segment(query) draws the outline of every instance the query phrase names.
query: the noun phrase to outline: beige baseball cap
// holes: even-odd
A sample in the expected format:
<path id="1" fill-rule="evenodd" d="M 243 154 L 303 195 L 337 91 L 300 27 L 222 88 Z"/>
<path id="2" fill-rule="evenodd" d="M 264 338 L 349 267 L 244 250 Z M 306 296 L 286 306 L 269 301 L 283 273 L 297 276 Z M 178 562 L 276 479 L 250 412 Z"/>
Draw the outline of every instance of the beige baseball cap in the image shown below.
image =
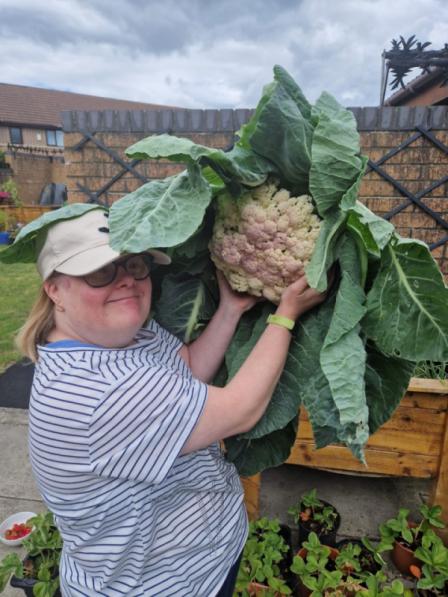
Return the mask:
<path id="1" fill-rule="evenodd" d="M 49 227 L 37 260 L 37 268 L 44 281 L 55 271 L 72 276 L 82 276 L 90 273 L 119 258 L 121 254 L 110 247 L 109 240 L 108 212 L 100 208 L 91 210 L 75 218 L 60 221 Z M 171 262 L 170 257 L 161 251 L 151 249 L 146 251 L 153 256 L 156 263 L 167 265 Z"/>

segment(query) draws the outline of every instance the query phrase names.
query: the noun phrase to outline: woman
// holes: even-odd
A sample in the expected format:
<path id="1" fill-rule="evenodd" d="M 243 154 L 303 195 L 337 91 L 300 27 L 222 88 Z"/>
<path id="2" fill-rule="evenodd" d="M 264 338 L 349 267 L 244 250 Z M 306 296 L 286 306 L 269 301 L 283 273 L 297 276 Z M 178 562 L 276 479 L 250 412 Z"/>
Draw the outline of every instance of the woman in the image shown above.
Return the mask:
<path id="1" fill-rule="evenodd" d="M 151 250 L 139 255 L 120 255 L 109 246 L 107 212 L 97 206 L 86 206 L 87 211 L 65 220 L 63 207 L 56 222 L 43 221 L 36 264 L 43 280 L 42 293 L 20 335 L 18 344 L 36 363 L 30 406 L 30 458 L 39 489 L 48 508 L 53 512 L 64 543 L 60 569 L 61 590 L 64 596 L 105 595 L 206 597 L 232 595 L 239 560 L 248 530 L 241 486 L 235 468 L 222 457 L 218 440 L 249 430 L 264 413 L 283 368 L 291 336 L 288 329 L 300 315 L 323 300 L 324 296 L 309 288 L 303 277 L 285 290 L 275 316 L 237 374 L 223 389 L 210 385 L 242 314 L 254 305 L 256 298 L 234 293 L 219 274 L 220 302 L 216 313 L 198 340 L 186 346 L 152 320 L 143 330 L 151 305 L 151 262 L 167 264 L 170 259 L 163 252 Z M 27 242 L 27 229 L 22 232 L 18 242 Z M 36 234 L 40 221 L 34 222 L 30 234 Z"/>

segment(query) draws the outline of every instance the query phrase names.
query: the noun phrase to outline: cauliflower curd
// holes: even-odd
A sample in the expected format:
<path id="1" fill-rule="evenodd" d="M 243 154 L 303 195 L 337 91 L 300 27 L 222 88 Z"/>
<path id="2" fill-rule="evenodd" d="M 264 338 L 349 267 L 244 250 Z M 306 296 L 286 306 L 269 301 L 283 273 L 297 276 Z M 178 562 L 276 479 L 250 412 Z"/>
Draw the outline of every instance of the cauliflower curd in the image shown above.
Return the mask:
<path id="1" fill-rule="evenodd" d="M 275 181 L 269 181 L 247 192 L 237 200 L 226 194 L 219 197 L 216 218 L 211 242 L 209 246 L 213 262 L 224 274 L 234 290 L 264 297 L 274 303 L 278 304 L 283 290 L 302 274 L 310 259 L 320 232 L 321 220 L 314 212 L 312 200 L 307 194 L 293 198 L 287 190 L 279 189 Z"/>

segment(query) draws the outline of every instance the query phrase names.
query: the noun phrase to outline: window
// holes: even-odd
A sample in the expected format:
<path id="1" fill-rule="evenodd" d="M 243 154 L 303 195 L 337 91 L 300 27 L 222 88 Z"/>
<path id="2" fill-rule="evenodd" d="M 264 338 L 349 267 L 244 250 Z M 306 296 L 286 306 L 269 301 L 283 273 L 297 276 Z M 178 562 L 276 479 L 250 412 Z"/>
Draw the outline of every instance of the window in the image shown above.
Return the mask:
<path id="1" fill-rule="evenodd" d="M 54 130 L 46 130 L 46 139 L 47 145 L 52 145 L 52 146 L 56 145 L 56 131 Z"/>
<path id="2" fill-rule="evenodd" d="M 63 147 L 64 145 L 63 131 L 59 130 L 46 130 L 46 137 L 47 145 L 52 146 L 58 146 Z"/>
<path id="3" fill-rule="evenodd" d="M 10 136 L 10 140 L 12 144 L 16 145 L 23 144 L 22 131 L 23 130 L 19 127 L 11 127 L 9 128 Z"/>

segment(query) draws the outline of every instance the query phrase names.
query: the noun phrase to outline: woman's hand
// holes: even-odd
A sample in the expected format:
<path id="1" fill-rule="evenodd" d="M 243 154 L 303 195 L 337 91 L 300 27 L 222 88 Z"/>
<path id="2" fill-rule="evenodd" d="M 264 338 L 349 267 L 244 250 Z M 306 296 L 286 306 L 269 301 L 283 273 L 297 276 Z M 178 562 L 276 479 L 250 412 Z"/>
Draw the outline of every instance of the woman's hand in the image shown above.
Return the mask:
<path id="1" fill-rule="evenodd" d="M 327 292 L 320 292 L 309 287 L 305 276 L 302 276 L 283 291 L 280 303 L 277 309 L 277 314 L 285 316 L 295 321 L 302 314 L 321 303 L 326 299 Z"/>
<path id="2" fill-rule="evenodd" d="M 220 307 L 227 311 L 241 315 L 252 308 L 256 303 L 264 299 L 261 299 L 245 293 L 240 293 L 235 291 L 231 288 L 224 275 L 221 271 L 217 270 L 216 271 L 219 288 L 220 296 Z"/>

